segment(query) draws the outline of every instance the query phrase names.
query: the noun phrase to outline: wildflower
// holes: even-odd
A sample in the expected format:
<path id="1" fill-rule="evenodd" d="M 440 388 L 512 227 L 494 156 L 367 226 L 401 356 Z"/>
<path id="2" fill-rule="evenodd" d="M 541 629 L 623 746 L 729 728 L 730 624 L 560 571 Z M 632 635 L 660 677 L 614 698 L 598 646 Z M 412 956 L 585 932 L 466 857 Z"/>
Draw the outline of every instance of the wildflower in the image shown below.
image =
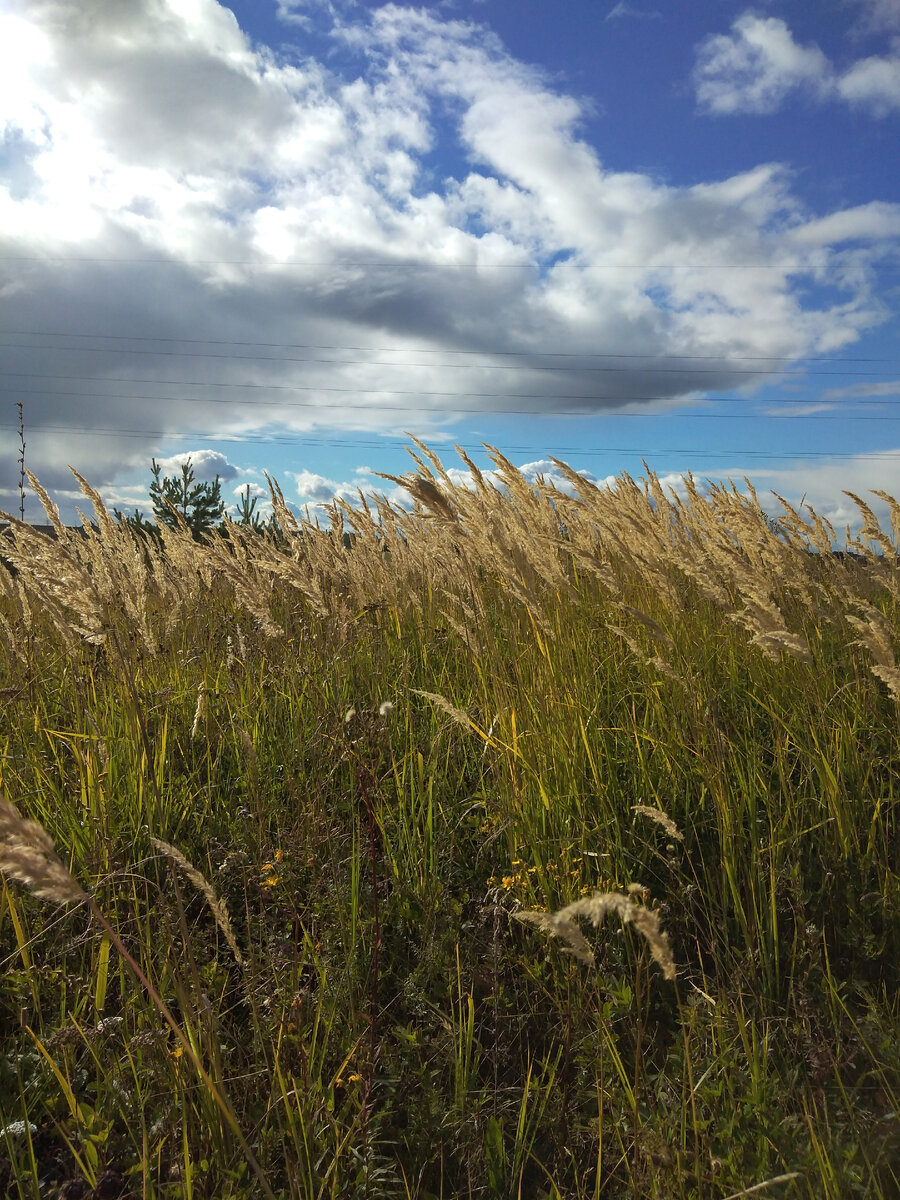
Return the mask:
<path id="1" fill-rule="evenodd" d="M 281 877 L 278 875 L 275 863 L 283 860 L 283 852 L 277 851 L 274 857 L 275 862 L 267 862 L 263 863 L 261 869 L 264 873 L 263 877 L 260 881 L 260 886 L 264 887 L 273 888 L 281 881 Z"/>
<path id="2" fill-rule="evenodd" d="M 38 1127 L 32 1123 L 24 1120 L 15 1120 L 8 1124 L 0 1130 L 0 1137 L 6 1136 L 13 1137 L 23 1136 L 27 1131 L 31 1133 L 37 1133 Z"/>
<path id="3" fill-rule="evenodd" d="M 378 712 L 380 717 L 386 718 L 392 714 L 395 706 L 391 701 L 384 701 L 379 707 Z"/>

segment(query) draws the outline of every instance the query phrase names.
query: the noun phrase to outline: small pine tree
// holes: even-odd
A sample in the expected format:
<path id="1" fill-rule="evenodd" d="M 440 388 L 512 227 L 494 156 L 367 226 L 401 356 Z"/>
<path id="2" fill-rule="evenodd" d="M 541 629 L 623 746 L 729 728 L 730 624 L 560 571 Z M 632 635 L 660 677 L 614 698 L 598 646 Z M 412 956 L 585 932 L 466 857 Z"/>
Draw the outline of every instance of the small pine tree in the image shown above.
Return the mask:
<path id="1" fill-rule="evenodd" d="M 186 523 L 196 541 L 214 531 L 224 514 L 225 506 L 221 496 L 221 481 L 218 474 L 213 482 L 196 483 L 190 457 L 183 463 L 181 478 L 173 476 L 161 477 L 161 468 L 154 458 L 152 462 L 153 481 L 150 486 L 150 496 L 156 521 L 173 529 L 178 528 L 179 517 Z"/>
<path id="2" fill-rule="evenodd" d="M 149 491 L 157 524 L 150 522 L 139 509 L 135 509 L 133 516 L 126 516 L 118 510 L 114 510 L 115 516 L 141 537 L 158 535 L 159 526 L 163 525 L 175 530 L 182 519 L 197 541 L 215 531 L 224 516 L 225 506 L 221 496 L 221 481 L 218 475 L 213 483 L 196 483 L 190 457 L 182 466 L 181 476 L 161 477 L 161 467 L 154 458 L 152 464 L 153 479 Z"/>
<path id="3" fill-rule="evenodd" d="M 270 525 L 256 511 L 258 497 L 250 495 L 250 485 L 248 484 L 239 494 L 239 502 L 236 523 L 241 526 L 250 528 L 257 533 L 264 533 Z"/>

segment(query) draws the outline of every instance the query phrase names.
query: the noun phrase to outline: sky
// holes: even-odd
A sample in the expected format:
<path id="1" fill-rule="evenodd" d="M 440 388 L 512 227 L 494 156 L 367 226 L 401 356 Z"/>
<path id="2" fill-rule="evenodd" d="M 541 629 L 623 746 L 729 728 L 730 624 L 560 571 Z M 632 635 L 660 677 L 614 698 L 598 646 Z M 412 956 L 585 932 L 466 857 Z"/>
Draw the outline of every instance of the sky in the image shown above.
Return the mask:
<path id="1" fill-rule="evenodd" d="M 650 468 L 673 487 L 686 471 L 701 479 L 732 479 L 812 505 L 841 529 L 857 512 L 843 491 L 900 490 L 900 0 L 682 0 L 456 0 L 416 5 L 336 0 L 5 0 L 0 1 L 0 508 L 19 513 L 19 408 L 22 404 L 27 464 L 72 522 L 82 498 L 68 467 L 76 467 L 118 509 L 146 508 L 152 458 L 173 474 L 190 455 L 198 479 L 219 476 L 229 505 L 243 489 L 262 497 L 268 471 L 300 512 L 373 490 L 403 503 L 406 494 L 376 474 L 411 470 L 408 434 L 424 439 L 466 483 L 455 442 L 486 466 L 485 444 L 496 446 L 531 479 L 555 477 L 551 454 L 597 482 Z M 41 520 L 36 498 L 27 495 L 26 518 Z"/>

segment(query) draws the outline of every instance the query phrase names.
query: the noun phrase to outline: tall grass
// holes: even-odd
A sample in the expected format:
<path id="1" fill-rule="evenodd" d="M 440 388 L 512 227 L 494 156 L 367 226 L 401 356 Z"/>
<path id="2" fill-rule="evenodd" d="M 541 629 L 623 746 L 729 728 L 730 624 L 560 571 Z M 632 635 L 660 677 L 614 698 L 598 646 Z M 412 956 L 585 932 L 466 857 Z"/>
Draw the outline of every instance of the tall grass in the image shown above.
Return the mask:
<path id="1" fill-rule="evenodd" d="M 0 580 L 0 822 L 0 1023 L 0 1191 L 24 1200 L 82 1182 L 98 1197 L 429 1197 L 716 1198 L 761 1195 L 822 1200 L 900 1196 L 900 840 L 898 836 L 898 528 L 886 533 L 860 497 L 861 533 L 835 555 L 836 533 L 816 513 L 787 506 L 774 525 L 748 485 L 666 492 L 652 473 L 599 489 L 558 463 L 571 489 L 529 484 L 497 450 L 491 480 L 471 464 L 472 488 L 456 486 L 435 454 L 416 441 L 411 513 L 380 501 L 332 507 L 330 529 L 295 518 L 273 483 L 276 529 L 266 536 L 238 527 L 198 544 L 184 527 L 143 543 L 109 517 L 97 492 L 80 480 L 94 513 L 82 537 L 66 530 L 40 485 L 56 541 L 14 520 Z"/>

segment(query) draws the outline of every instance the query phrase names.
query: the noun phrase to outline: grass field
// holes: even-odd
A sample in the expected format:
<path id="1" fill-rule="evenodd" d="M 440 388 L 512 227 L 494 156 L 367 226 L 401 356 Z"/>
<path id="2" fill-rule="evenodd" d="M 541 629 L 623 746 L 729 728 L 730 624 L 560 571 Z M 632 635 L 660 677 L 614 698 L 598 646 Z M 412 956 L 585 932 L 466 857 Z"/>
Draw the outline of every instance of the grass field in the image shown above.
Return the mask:
<path id="1" fill-rule="evenodd" d="M 52 540 L 15 523 L 0 576 L 0 1024 L 0 1193 L 18 1198 L 441 1197 L 710 1200 L 749 1195 L 797 1200 L 900 1197 L 900 668 L 897 664 L 900 505 L 888 533 L 859 499 L 862 534 L 837 556 L 834 531 L 807 509 L 769 520 L 752 493 L 719 486 L 665 495 L 653 475 L 600 490 L 568 471 L 574 495 L 530 485 L 495 451 L 500 486 L 455 487 L 429 449 L 415 444 L 414 511 L 334 509 L 332 529 L 297 523 L 274 488 L 276 533 L 240 529 L 196 543 L 184 529 L 140 542 L 84 486 L 97 530 Z"/>

